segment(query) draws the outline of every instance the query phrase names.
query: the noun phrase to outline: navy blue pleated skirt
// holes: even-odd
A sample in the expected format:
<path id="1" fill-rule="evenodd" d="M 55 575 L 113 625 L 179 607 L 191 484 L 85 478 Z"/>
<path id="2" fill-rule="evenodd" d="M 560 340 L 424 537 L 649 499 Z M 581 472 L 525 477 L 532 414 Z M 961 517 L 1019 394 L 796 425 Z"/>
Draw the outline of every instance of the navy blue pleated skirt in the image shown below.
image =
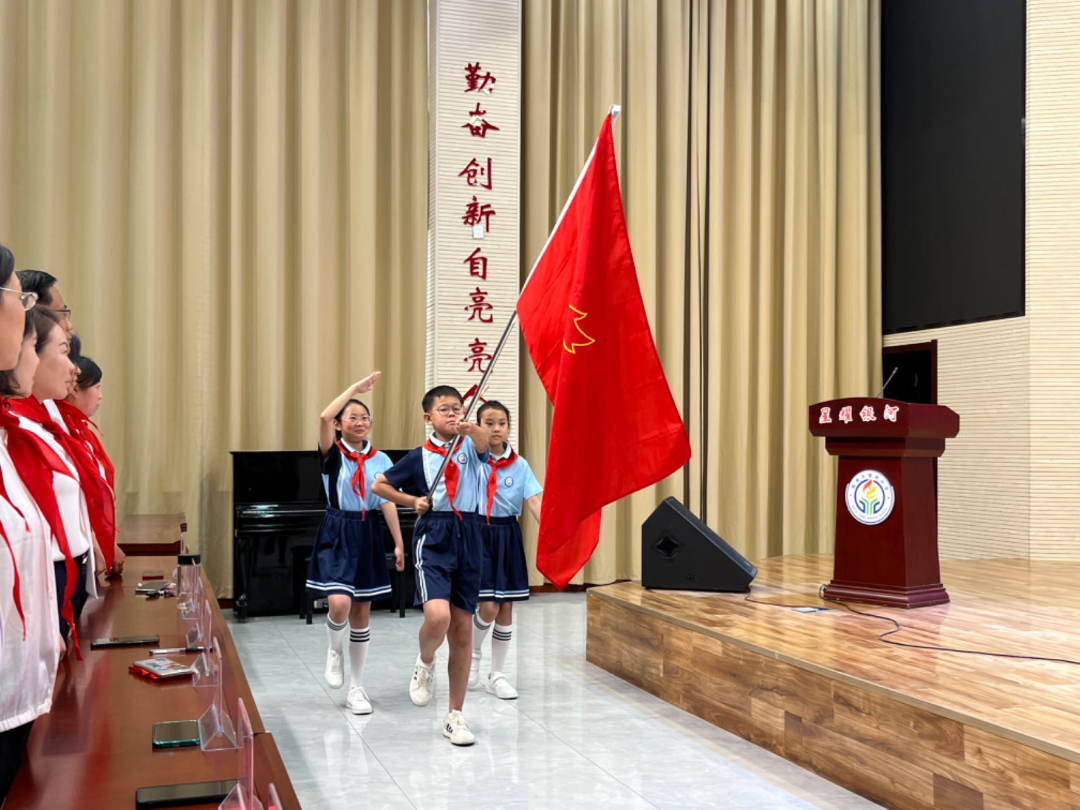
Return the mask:
<path id="1" fill-rule="evenodd" d="M 391 588 L 380 517 L 374 512 L 369 512 L 364 519 L 361 511 L 347 511 L 328 506 L 311 557 L 306 584 L 307 592 L 315 597 L 337 594 L 350 596 L 354 602 L 373 601 L 391 594 Z"/>
<path id="2" fill-rule="evenodd" d="M 519 521 L 518 517 L 491 517 L 489 525 L 485 517 L 481 516 L 480 523 L 484 554 L 481 574 L 480 601 L 497 603 L 528 600 L 529 594 L 528 569 Z"/>

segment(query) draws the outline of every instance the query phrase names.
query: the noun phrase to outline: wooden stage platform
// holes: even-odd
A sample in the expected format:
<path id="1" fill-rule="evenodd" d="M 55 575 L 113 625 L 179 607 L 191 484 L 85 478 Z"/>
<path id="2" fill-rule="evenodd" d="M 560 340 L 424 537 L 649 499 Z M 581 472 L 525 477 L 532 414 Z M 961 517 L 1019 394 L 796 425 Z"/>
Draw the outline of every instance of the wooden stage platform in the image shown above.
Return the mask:
<path id="1" fill-rule="evenodd" d="M 745 595 L 644 590 L 637 581 L 589 589 L 587 659 L 649 692 L 885 806 L 894 808 L 1080 810 L 1080 666 L 904 648 L 880 642 L 877 635 L 892 629 L 890 623 L 857 615 L 818 598 L 818 588 L 832 578 L 832 555 L 780 557 L 760 562 L 750 598 L 775 603 L 831 607 L 829 611 L 808 613 L 746 601 Z M 910 643 L 1080 660 L 1080 563 L 1019 560 L 942 561 L 942 578 L 953 602 L 910 611 L 854 604 L 857 610 L 895 618 L 905 629 L 889 638 Z"/>

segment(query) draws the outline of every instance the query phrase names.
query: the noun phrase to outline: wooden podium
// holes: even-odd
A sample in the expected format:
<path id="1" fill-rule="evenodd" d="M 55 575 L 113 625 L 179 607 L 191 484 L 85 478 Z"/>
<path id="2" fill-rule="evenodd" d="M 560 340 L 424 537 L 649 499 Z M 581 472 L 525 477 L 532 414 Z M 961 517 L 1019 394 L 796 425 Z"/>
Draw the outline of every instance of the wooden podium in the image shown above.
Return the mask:
<path id="1" fill-rule="evenodd" d="M 826 438 L 826 450 L 839 457 L 834 576 L 824 596 L 840 600 L 912 608 L 949 602 L 949 598 L 940 580 L 937 532 L 935 461 L 945 451 L 945 440 L 959 433 L 959 415 L 945 406 L 914 404 L 870 397 L 840 399 L 811 405 L 809 415 L 811 434 Z"/>

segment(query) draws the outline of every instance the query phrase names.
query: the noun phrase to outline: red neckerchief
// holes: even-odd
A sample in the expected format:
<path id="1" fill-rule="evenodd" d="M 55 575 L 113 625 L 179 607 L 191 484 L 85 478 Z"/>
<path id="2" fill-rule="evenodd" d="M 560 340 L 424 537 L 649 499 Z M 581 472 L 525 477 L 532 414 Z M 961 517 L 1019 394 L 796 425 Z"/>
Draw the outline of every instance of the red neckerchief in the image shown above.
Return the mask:
<path id="1" fill-rule="evenodd" d="M 89 449 L 79 438 L 68 433 L 56 422 L 43 404 L 34 397 L 10 400 L 12 411 L 16 414 L 27 418 L 40 424 L 68 454 L 78 472 L 79 483 L 86 499 L 88 516 L 92 529 L 105 560 L 105 571 L 111 570 L 115 548 L 115 507 L 111 490 Z"/>
<path id="2" fill-rule="evenodd" d="M 61 613 L 71 629 L 72 641 L 77 656 L 81 661 L 81 655 L 72 604 L 72 598 L 77 578 L 77 566 L 72 556 L 54 488 L 53 473 L 59 473 L 73 477 L 69 468 L 43 439 L 21 426 L 17 417 L 9 406 L 11 402 L 5 402 L 0 411 L 0 427 L 7 430 L 8 450 L 20 478 L 45 519 L 64 557 L 67 574 L 64 594 L 61 604 Z"/>
<path id="3" fill-rule="evenodd" d="M 511 448 L 509 456 L 501 459 L 489 458 L 487 463 L 492 467 L 487 482 L 487 522 L 490 526 L 490 520 L 491 512 L 498 485 L 498 470 L 509 466 L 515 462 L 518 457 L 515 451 Z"/>
<path id="4" fill-rule="evenodd" d="M 459 470 L 456 463 L 451 459 L 447 465 L 444 473 L 447 493 L 452 510 L 457 517 L 461 520 L 461 516 L 454 504 L 459 478 Z M 447 445 L 436 445 L 429 436 L 429 438 L 423 448 L 445 458 L 448 453 Z"/>
<path id="5" fill-rule="evenodd" d="M 110 488 L 115 492 L 115 468 L 103 446 L 99 436 L 100 430 L 94 422 L 88 417 L 75 405 L 65 400 L 54 400 L 56 405 L 71 433 L 84 441 L 90 446 L 92 454 L 104 469 L 105 478 Z"/>
<path id="6" fill-rule="evenodd" d="M 375 455 L 376 449 L 369 443 L 369 450 L 365 453 L 360 453 L 348 450 L 342 441 L 338 440 L 337 446 L 343 457 L 356 464 L 356 468 L 351 480 L 351 487 L 354 493 L 358 495 L 361 501 L 362 520 L 366 520 L 366 509 L 364 505 L 365 497 L 365 487 L 364 462 Z"/>
<path id="7" fill-rule="evenodd" d="M 92 465 L 97 479 L 102 478 L 102 471 L 107 491 L 102 493 L 101 506 L 104 512 L 101 528 L 107 534 L 112 526 L 112 541 L 106 541 L 109 545 L 109 553 L 105 555 L 104 547 L 102 551 L 110 571 L 115 553 L 115 469 L 98 436 L 99 428 L 75 405 L 65 400 L 53 400 L 71 434 L 85 443 L 89 448 L 91 460 L 100 463 Z"/>
<path id="8" fill-rule="evenodd" d="M 0 532 L 12 558 L 13 574 L 13 588 L 12 593 L 16 608 L 22 624 L 24 642 L 26 639 L 26 624 L 21 599 L 21 586 L 17 560 L 6 530 L 0 521 Z M 0 495 L 23 520 L 27 533 L 30 531 L 25 516 L 14 504 L 8 495 L 5 483 L 0 475 Z"/>

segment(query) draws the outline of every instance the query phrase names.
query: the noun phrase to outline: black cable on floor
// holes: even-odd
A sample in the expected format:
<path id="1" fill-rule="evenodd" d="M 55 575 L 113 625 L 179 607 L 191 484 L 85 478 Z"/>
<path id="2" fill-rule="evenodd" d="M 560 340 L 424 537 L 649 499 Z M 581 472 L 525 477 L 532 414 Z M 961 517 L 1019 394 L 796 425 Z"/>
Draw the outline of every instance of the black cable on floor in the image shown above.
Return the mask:
<path id="1" fill-rule="evenodd" d="M 846 602 L 824 597 L 824 584 L 819 590 L 819 596 L 822 600 L 840 605 L 853 614 L 865 617 L 890 622 L 895 628 L 878 635 L 878 641 L 895 646 L 933 651 L 977 655 L 992 657 L 1066 664 L 1080 666 L 1080 661 L 1060 658 L 991 652 L 992 651 L 963 649 L 932 645 L 913 644 L 890 639 L 887 637 L 900 632 L 904 629 L 897 620 L 887 616 L 857 610 Z M 744 601 L 764 605 L 796 609 L 815 606 L 782 604 L 752 599 L 748 593 Z"/>
<path id="2" fill-rule="evenodd" d="M 751 603 L 757 604 L 795 609 L 804 609 L 809 608 L 816 611 L 825 609 L 810 605 L 797 605 L 769 602 L 764 601 L 751 598 L 752 594 L 748 593 L 744 600 Z"/>

